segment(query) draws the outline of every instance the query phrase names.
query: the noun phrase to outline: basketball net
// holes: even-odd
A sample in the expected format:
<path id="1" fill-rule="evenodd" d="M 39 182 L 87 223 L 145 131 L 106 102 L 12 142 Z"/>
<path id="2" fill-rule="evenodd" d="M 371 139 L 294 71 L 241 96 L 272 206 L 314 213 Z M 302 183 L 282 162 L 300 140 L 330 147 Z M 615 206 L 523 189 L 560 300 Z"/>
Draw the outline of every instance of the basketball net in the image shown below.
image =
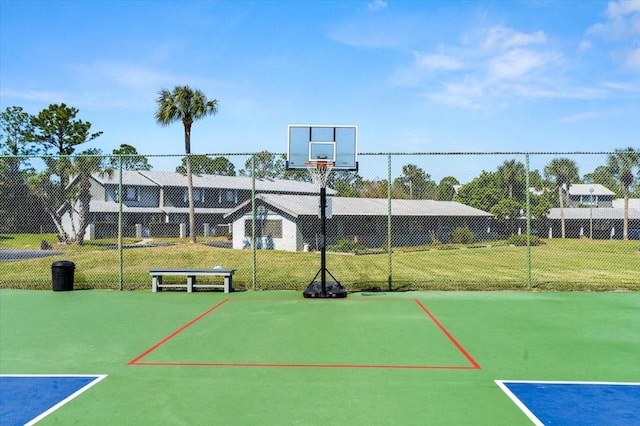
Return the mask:
<path id="1" fill-rule="evenodd" d="M 311 175 L 312 181 L 317 188 L 326 188 L 327 179 L 330 173 L 334 166 L 334 162 L 324 161 L 307 161 L 305 165 L 310 175 Z"/>

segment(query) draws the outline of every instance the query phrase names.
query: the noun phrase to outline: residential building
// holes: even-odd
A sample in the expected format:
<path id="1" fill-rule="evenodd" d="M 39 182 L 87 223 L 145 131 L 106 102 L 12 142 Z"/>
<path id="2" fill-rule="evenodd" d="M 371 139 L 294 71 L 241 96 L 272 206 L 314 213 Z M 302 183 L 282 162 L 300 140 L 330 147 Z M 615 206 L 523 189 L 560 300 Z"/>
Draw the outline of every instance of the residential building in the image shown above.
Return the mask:
<path id="1" fill-rule="evenodd" d="M 490 238 L 491 214 L 457 202 L 449 201 L 391 199 L 391 207 L 387 199 L 373 198 L 328 197 L 326 244 L 335 244 L 345 238 L 354 240 L 357 244 L 367 247 L 386 247 L 388 235 L 388 215 L 391 208 L 392 246 L 414 246 L 431 243 L 435 240 L 449 242 L 452 231 L 458 227 L 467 227 L 473 231 L 478 241 Z M 257 213 L 255 220 L 256 248 L 302 251 L 319 248 L 320 240 L 319 197 L 306 195 L 261 194 L 256 197 Z M 233 249 L 250 248 L 254 226 L 251 202 L 247 200 L 223 216 L 233 224 Z"/>
<path id="2" fill-rule="evenodd" d="M 142 237 L 149 236 L 161 236 L 157 232 L 170 234 L 175 236 L 188 234 L 187 230 L 189 207 L 186 176 L 178 173 L 155 171 L 123 171 L 121 184 L 118 174 L 107 175 L 93 174 L 91 179 L 90 226 L 87 231 L 86 239 L 117 236 L 118 218 L 120 213 L 119 192 L 122 189 L 122 219 L 125 235 Z M 229 228 L 223 217 L 230 209 L 251 199 L 252 192 L 268 194 L 272 193 L 308 195 L 317 194 L 318 190 L 312 183 L 277 179 L 255 179 L 255 189 L 251 177 L 246 177 L 194 174 L 193 178 L 196 230 L 197 235 L 212 235 L 222 232 L 228 232 Z M 69 215 L 63 215 L 65 227 L 71 228 Z M 328 189 L 329 194 L 335 193 Z"/>
<path id="3" fill-rule="evenodd" d="M 569 200 L 568 207 L 583 207 L 606 208 L 613 207 L 612 203 L 615 197 L 615 193 L 604 186 L 599 184 L 574 184 L 569 187 Z M 563 193 L 566 198 L 566 188 L 563 188 Z"/>
<path id="4" fill-rule="evenodd" d="M 586 237 L 596 239 L 621 239 L 623 231 L 624 211 L 624 199 L 615 199 L 615 193 L 602 185 L 596 184 L 576 184 L 569 187 L 569 203 L 562 213 L 560 208 L 551 208 L 547 217 L 545 233 L 542 226 L 538 226 L 540 235 L 549 238 L 558 238 L 562 235 L 561 230 L 561 219 L 563 214 L 565 222 L 565 237 L 572 238 Z M 640 202 L 636 199 L 631 199 L 629 203 L 628 217 L 629 239 L 640 239 Z M 566 189 L 562 192 L 566 195 Z"/>

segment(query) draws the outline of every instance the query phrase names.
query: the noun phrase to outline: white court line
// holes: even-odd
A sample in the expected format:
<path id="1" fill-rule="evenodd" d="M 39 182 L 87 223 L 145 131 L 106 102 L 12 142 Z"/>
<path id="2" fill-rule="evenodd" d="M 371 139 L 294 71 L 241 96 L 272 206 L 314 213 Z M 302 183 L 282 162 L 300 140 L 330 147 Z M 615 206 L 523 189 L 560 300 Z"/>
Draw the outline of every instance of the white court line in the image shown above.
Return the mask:
<path id="1" fill-rule="evenodd" d="M 25 424 L 25 426 L 31 426 L 35 424 L 51 413 L 72 400 L 99 382 L 107 377 L 107 375 L 87 374 L 9 374 L 0 374 L 0 377 L 59 377 L 63 378 L 74 377 L 95 377 L 95 379 L 64 399 L 59 402 Z"/>
<path id="2" fill-rule="evenodd" d="M 546 381 L 524 380 L 495 380 L 495 382 L 505 393 L 523 412 L 536 426 L 545 426 L 527 407 L 516 395 L 512 393 L 510 389 L 506 385 L 506 383 L 544 384 L 566 384 L 570 385 L 574 384 L 579 385 L 617 385 L 640 386 L 640 382 L 613 382 L 591 381 Z"/>

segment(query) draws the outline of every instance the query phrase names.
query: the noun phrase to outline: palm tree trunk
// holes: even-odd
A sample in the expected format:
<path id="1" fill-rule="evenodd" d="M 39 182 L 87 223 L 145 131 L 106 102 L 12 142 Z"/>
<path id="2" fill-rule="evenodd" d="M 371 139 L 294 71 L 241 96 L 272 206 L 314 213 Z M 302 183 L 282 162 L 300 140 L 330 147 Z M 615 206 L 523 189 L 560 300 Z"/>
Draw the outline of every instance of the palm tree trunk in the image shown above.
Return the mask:
<path id="1" fill-rule="evenodd" d="M 195 212 L 193 190 L 193 184 L 191 167 L 190 148 L 190 124 L 185 124 L 185 148 L 186 156 L 185 161 L 187 176 L 188 195 L 189 209 L 189 229 L 190 243 L 196 243 L 195 226 Z"/>
<path id="2" fill-rule="evenodd" d="M 562 189 L 560 184 L 558 188 L 560 207 L 561 219 L 561 236 L 564 240 L 565 236 L 565 222 L 564 211 L 563 202 Z"/>
<path id="3" fill-rule="evenodd" d="M 623 240 L 628 240 L 628 222 L 629 200 L 629 196 L 628 189 L 625 188 L 624 195 L 624 207 L 623 228 Z"/>

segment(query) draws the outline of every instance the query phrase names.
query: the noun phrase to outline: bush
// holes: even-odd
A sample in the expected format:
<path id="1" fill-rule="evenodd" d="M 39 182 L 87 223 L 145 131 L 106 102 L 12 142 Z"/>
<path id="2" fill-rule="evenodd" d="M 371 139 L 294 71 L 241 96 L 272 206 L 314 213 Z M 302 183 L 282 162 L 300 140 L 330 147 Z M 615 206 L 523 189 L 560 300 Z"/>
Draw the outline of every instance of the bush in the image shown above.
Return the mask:
<path id="1" fill-rule="evenodd" d="M 451 236 L 451 242 L 454 244 L 472 244 L 475 240 L 475 236 L 473 232 L 470 228 L 466 227 L 458 227 L 453 230 Z"/>
<path id="2" fill-rule="evenodd" d="M 342 252 L 354 252 L 364 248 L 360 245 L 356 244 L 353 239 L 344 238 L 340 240 L 336 244 L 327 246 L 327 251 Z"/>
<path id="3" fill-rule="evenodd" d="M 507 244 L 511 245 L 520 246 L 527 246 L 527 235 L 512 235 L 507 239 Z M 537 246 L 545 244 L 544 240 L 539 237 L 531 235 L 530 238 L 530 246 Z"/>

